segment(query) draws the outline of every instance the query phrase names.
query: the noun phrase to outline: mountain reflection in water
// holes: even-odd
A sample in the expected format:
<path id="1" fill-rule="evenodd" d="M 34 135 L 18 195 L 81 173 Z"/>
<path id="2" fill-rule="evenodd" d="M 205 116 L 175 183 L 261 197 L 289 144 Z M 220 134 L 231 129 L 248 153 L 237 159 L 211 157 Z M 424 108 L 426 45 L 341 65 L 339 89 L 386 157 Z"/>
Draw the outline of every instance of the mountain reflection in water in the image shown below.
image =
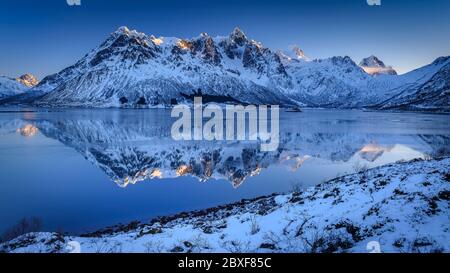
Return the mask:
<path id="1" fill-rule="evenodd" d="M 223 179 L 231 182 L 232 186 L 237 188 L 249 177 L 258 175 L 270 168 L 277 169 L 287 174 L 282 179 L 293 179 L 297 173 L 302 171 L 302 165 L 309 162 L 319 171 L 324 173 L 324 179 L 354 171 L 402 160 L 447 155 L 449 144 L 449 128 L 439 123 L 446 120 L 446 116 L 435 115 L 367 113 L 359 111 L 330 111 L 310 110 L 303 113 L 282 113 L 280 123 L 280 148 L 274 152 L 261 152 L 259 143 L 250 141 L 174 141 L 169 134 L 173 120 L 169 110 L 159 109 L 156 110 L 68 110 L 64 111 L 28 113 L 1 120 L 0 129 L 2 133 L 17 132 L 26 137 L 31 137 L 39 133 L 48 138 L 56 140 L 68 147 L 73 148 L 87 160 L 107 174 L 109 178 L 121 187 L 149 179 L 162 179 L 190 175 L 201 181 L 212 179 Z M 329 171 L 339 167 L 340 171 Z"/>
<path id="2" fill-rule="evenodd" d="M 0 217 L 0 231 L 6 230 L 22 218 L 35 216 L 41 218 L 47 231 L 64 230 L 72 233 L 91 231 L 105 226 L 137 220 L 145 221 L 155 216 L 205 208 L 278 192 L 285 192 L 300 187 L 308 187 L 337 176 L 401 160 L 448 155 L 450 128 L 447 116 L 406 113 L 381 113 L 356 111 L 306 110 L 300 113 L 280 112 L 280 146 L 276 152 L 261 152 L 259 143 L 246 141 L 242 142 L 174 141 L 169 134 L 174 119 L 170 118 L 170 110 L 160 109 L 99 110 L 64 109 L 34 110 L 30 111 L 0 111 Z"/>

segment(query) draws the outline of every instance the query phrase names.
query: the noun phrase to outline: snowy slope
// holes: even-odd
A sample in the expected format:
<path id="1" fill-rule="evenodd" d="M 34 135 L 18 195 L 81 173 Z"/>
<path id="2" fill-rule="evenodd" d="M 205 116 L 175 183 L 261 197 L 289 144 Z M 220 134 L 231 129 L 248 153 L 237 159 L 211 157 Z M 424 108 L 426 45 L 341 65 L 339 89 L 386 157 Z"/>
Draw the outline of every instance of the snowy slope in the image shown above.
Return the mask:
<path id="1" fill-rule="evenodd" d="M 39 81 L 31 74 L 27 73 L 15 79 L 4 76 L 0 76 L 0 100 L 5 98 L 22 94 L 29 90 L 33 87 L 37 85 Z"/>
<path id="2" fill-rule="evenodd" d="M 417 160 L 410 162 L 393 164 L 338 178 L 301 192 L 263 197 L 199 211 L 189 212 L 154 219 L 148 223 L 133 222 L 128 225 L 119 225 L 79 237 L 75 236 L 65 236 L 55 233 L 30 233 L 0 245 L 0 249 L 6 252 L 68 252 L 67 242 L 75 241 L 81 244 L 81 252 L 369 252 L 368 243 L 374 241 L 380 244 L 380 252 L 450 252 L 448 231 L 450 227 L 449 214 L 450 175 L 448 171 L 450 166 L 450 158 L 426 161 Z"/>
<path id="3" fill-rule="evenodd" d="M 405 89 L 400 93 L 380 105 L 384 109 L 392 109 L 428 111 L 443 111 L 450 112 L 450 57 L 443 57 L 438 59 L 425 69 L 433 71 L 426 76 L 423 77 L 427 80 L 421 82 L 421 84 Z M 418 74 L 422 71 L 414 71 L 410 73 L 414 73 Z M 430 78 L 430 74 L 433 76 Z"/>
<path id="4" fill-rule="evenodd" d="M 19 94 L 24 92 L 28 89 L 26 86 L 19 82 L 14 79 L 6 77 L 7 76 L 0 76 L 0 99 L 3 98 L 10 96 Z"/>

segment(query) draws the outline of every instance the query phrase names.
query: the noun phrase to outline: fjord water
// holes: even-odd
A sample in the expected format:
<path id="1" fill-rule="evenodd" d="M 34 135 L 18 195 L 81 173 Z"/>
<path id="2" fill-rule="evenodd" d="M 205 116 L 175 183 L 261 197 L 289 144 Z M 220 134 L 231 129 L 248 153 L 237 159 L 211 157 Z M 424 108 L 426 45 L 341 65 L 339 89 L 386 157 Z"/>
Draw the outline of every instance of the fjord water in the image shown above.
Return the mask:
<path id="1" fill-rule="evenodd" d="M 0 232 L 24 217 L 36 217 L 41 218 L 47 231 L 60 230 L 79 233 L 110 225 L 137 220 L 147 220 L 155 216 L 205 208 L 242 199 L 289 191 L 296 187 L 309 187 L 337 176 L 402 160 L 449 155 L 450 128 L 449 115 L 409 113 L 392 113 L 327 110 L 306 110 L 300 113 L 281 111 L 280 116 L 280 145 L 277 152 L 260 152 L 258 143 L 248 141 L 220 142 L 198 141 L 175 141 L 171 138 L 170 129 L 173 122 L 168 109 L 90 110 L 82 109 L 52 110 L 20 109 L 0 109 Z"/>

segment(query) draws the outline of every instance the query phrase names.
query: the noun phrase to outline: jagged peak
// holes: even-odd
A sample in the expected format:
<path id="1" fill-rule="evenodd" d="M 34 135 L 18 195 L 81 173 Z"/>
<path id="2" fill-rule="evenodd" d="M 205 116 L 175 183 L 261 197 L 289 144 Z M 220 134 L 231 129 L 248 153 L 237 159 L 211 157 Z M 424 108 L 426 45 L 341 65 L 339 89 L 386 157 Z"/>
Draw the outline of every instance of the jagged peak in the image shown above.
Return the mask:
<path id="1" fill-rule="evenodd" d="M 327 59 L 330 60 L 334 63 L 337 64 L 348 64 L 355 65 L 356 67 L 356 63 L 350 57 L 346 55 L 347 56 L 334 56 L 330 58 Z"/>
<path id="2" fill-rule="evenodd" d="M 306 58 L 306 56 L 303 50 L 298 47 L 299 46 L 294 46 L 293 49 L 292 49 L 295 54 L 298 58 L 302 59 Z"/>
<path id="3" fill-rule="evenodd" d="M 202 32 L 197 36 L 193 37 L 190 39 L 178 39 L 181 40 L 188 40 L 192 42 L 199 41 L 203 41 L 203 42 L 209 38 L 213 38 L 206 32 Z"/>
<path id="4" fill-rule="evenodd" d="M 159 37 L 155 37 L 153 34 L 152 36 L 151 34 L 150 39 L 154 44 L 158 46 L 164 43 L 165 39 L 166 38 L 161 36 Z"/>
<path id="5" fill-rule="evenodd" d="M 121 26 L 115 31 L 118 33 L 129 33 L 130 31 L 128 27 L 126 26 Z"/>
<path id="6" fill-rule="evenodd" d="M 363 59 L 362 60 L 359 65 L 361 66 L 370 67 L 378 67 L 385 68 L 386 66 L 383 61 L 382 61 L 377 57 L 373 55 L 372 55 L 368 57 Z"/>
<path id="7" fill-rule="evenodd" d="M 112 34 L 115 35 L 125 35 L 129 37 L 144 38 L 146 37 L 146 34 L 142 32 L 138 32 L 137 30 L 131 30 L 126 26 L 121 26 Z"/>
<path id="8" fill-rule="evenodd" d="M 230 40 L 234 42 L 239 45 L 243 45 L 247 39 L 246 35 L 244 33 L 239 27 L 235 27 L 231 34 L 229 36 Z"/>
<path id="9" fill-rule="evenodd" d="M 250 44 L 251 44 L 258 48 L 259 49 L 263 49 L 264 47 L 262 43 L 258 41 L 252 39 L 251 41 L 250 39 Z"/>
<path id="10" fill-rule="evenodd" d="M 35 76 L 29 73 L 27 73 L 20 76 L 21 77 L 16 78 L 16 82 L 17 81 L 23 84 L 28 87 L 33 87 L 39 83 L 39 82 Z"/>
<path id="11" fill-rule="evenodd" d="M 244 36 L 245 38 L 245 33 L 237 26 L 233 29 L 233 33 L 232 31 L 231 35 L 238 36 Z"/>
<path id="12" fill-rule="evenodd" d="M 279 50 L 276 51 L 276 54 L 280 59 L 283 63 L 299 62 L 304 61 L 311 61 L 311 59 L 305 55 L 304 51 L 298 46 L 296 45 L 291 45 L 287 51 Z"/>

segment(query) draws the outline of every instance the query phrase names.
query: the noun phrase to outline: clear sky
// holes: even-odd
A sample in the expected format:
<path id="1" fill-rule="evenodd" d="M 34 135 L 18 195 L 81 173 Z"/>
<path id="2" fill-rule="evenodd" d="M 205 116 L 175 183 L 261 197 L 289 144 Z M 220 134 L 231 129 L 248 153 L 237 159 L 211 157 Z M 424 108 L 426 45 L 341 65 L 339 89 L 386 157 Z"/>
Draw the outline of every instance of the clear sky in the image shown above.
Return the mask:
<path id="1" fill-rule="evenodd" d="M 369 6 L 365 0 L 311 0 L 301 1 L 275 0 L 271 1 L 257 0 L 203 0 L 142 1 L 110 0 L 81 0 L 81 6 L 68 6 L 65 0 L 0 0 L 0 74 L 15 77 L 26 72 L 30 72 L 41 78 L 49 74 L 54 73 L 74 63 L 91 49 L 97 46 L 113 31 L 120 26 L 125 25 L 133 29 L 157 36 L 174 36 L 184 38 L 193 37 L 204 31 L 212 35 L 227 35 L 237 25 L 250 37 L 273 49 L 288 49 L 290 45 L 298 44 L 310 58 L 322 58 L 340 55 L 348 55 L 358 63 L 362 58 L 374 54 L 402 73 L 429 63 L 437 57 L 450 54 L 450 0 L 381 0 L 381 6 Z"/>

